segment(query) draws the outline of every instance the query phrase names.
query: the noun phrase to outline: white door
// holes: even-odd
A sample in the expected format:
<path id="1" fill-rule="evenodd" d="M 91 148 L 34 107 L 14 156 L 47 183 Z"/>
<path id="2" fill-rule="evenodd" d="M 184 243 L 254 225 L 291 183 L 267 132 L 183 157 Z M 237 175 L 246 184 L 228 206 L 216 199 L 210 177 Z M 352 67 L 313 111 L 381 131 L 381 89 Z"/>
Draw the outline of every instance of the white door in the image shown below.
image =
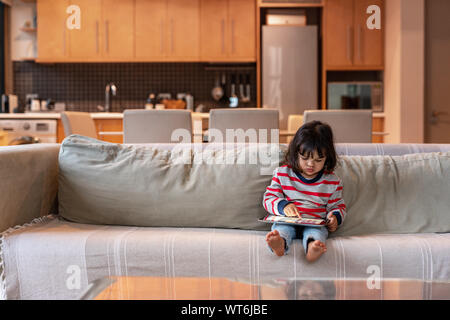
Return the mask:
<path id="1" fill-rule="evenodd" d="M 450 143 L 450 42 L 450 21 L 449 17 L 450 9 L 450 0 L 432 0 L 430 1 L 425 1 L 426 7 L 426 38 L 425 48 L 426 52 L 425 71 L 425 143 Z"/>

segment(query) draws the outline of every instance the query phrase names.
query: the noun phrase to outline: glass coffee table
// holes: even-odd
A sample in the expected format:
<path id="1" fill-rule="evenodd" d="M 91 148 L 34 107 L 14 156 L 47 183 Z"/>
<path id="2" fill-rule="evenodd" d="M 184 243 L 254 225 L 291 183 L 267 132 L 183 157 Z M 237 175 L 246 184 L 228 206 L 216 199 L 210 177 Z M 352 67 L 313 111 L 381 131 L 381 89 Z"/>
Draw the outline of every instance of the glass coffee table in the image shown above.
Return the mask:
<path id="1" fill-rule="evenodd" d="M 426 281 L 410 279 L 384 279 L 378 282 L 367 279 L 347 279 L 343 280 L 325 279 L 318 280 L 304 279 L 273 279 L 265 281 L 260 279 L 257 284 L 250 282 L 245 279 L 178 277 L 171 278 L 167 277 L 108 277 L 99 279 L 91 283 L 81 298 L 85 300 L 218 300 L 369 300 L 450 300 L 450 281 Z"/>

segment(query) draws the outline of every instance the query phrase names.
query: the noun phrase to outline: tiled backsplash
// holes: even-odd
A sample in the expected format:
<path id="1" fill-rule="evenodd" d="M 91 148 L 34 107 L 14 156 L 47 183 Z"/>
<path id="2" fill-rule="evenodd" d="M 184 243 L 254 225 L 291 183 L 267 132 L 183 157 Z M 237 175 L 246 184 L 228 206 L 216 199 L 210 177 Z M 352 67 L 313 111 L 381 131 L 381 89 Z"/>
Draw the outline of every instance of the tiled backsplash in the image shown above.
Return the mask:
<path id="1" fill-rule="evenodd" d="M 66 110 L 94 112 L 98 111 L 97 106 L 105 104 L 105 87 L 107 83 L 112 82 L 118 87 L 117 95 L 112 98 L 112 112 L 120 112 L 127 108 L 143 108 L 149 93 L 171 93 L 174 99 L 177 93 L 190 92 L 194 97 L 196 106 L 200 101 L 207 105 L 212 103 L 211 91 L 215 84 L 216 77 L 224 72 L 227 76 L 228 94 L 230 94 L 230 79 L 232 74 L 249 74 L 251 86 L 251 102 L 248 106 L 256 106 L 256 64 L 219 64 L 197 63 L 85 63 L 39 64 L 32 62 L 16 62 L 14 64 L 14 93 L 18 96 L 21 109 L 25 106 L 26 93 L 38 93 L 40 99 L 51 99 L 57 102 L 66 102 Z"/>

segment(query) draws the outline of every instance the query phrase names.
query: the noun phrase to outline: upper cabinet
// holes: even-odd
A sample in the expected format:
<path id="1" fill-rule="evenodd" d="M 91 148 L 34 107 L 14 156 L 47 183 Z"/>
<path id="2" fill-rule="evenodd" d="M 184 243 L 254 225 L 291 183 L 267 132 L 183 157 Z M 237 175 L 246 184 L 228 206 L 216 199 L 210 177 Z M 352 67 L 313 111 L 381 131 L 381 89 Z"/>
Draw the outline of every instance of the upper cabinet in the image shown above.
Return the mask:
<path id="1" fill-rule="evenodd" d="M 38 29 L 38 62 L 92 62 L 115 61 L 131 61 L 134 57 L 134 0 L 64 0 L 60 1 L 48 0 L 37 0 Z M 77 21 L 70 18 L 76 15 L 79 23 L 79 28 L 68 28 L 68 22 Z M 72 11 L 66 12 L 70 5 L 75 5 L 79 8 L 78 13 Z"/>
<path id="2" fill-rule="evenodd" d="M 37 0 L 38 28 L 38 62 L 130 62 L 134 61 L 151 62 L 169 61 L 174 62 L 190 61 L 223 62 L 256 62 L 256 0 L 57 0 Z M 68 28 L 66 20 L 73 21 L 71 11 L 67 11 L 70 5 L 76 5 L 79 9 L 80 28 Z"/>
<path id="3" fill-rule="evenodd" d="M 103 57 L 105 61 L 129 61 L 134 58 L 134 5 L 135 0 L 102 0 L 102 24 L 101 28 L 103 32 L 103 45 L 102 47 Z"/>
<path id="4" fill-rule="evenodd" d="M 52 0 L 39 0 L 37 3 L 37 14 L 39 18 L 39 26 L 37 29 L 38 51 L 38 59 L 49 60 L 63 60 L 68 58 L 68 31 L 66 27 L 66 9 L 69 5 L 69 0 L 61 0 L 56 2 Z"/>
<path id="5" fill-rule="evenodd" d="M 325 4 L 324 24 L 325 60 L 325 67 L 329 70 L 345 70 L 349 69 L 360 70 L 375 69 L 373 70 L 383 69 L 384 65 L 384 0 L 327 0 Z M 371 16 L 367 12 L 367 8 L 371 5 L 377 5 L 381 10 L 381 29 L 369 29 L 367 26 L 367 19 Z"/>
<path id="6" fill-rule="evenodd" d="M 199 61 L 200 55 L 200 0 L 168 0 L 168 16 L 167 20 L 168 24 L 168 56 L 170 61 Z"/>
<path id="7" fill-rule="evenodd" d="M 201 33 L 201 51 L 200 56 L 202 61 L 226 62 L 231 61 L 256 61 L 256 17 L 255 0 L 201 0 Z"/>
<path id="8" fill-rule="evenodd" d="M 160 61 L 164 61 L 167 54 L 166 26 L 167 22 L 167 0 L 155 0 L 151 1 L 145 0 L 136 0 L 135 7 L 135 16 L 136 36 L 135 40 L 136 50 L 136 58 L 139 60 Z"/>
<path id="9" fill-rule="evenodd" d="M 151 1 L 145 0 L 136 0 L 136 9 L 135 22 L 136 28 L 135 35 L 136 55 L 135 57 L 137 61 L 199 61 L 200 51 L 199 45 L 200 17 L 200 0 L 155 0 Z"/>
<path id="10" fill-rule="evenodd" d="M 101 1 L 83 0 L 70 0 L 70 5 L 75 4 L 79 6 L 81 14 L 80 19 L 81 24 L 79 29 L 74 29 L 70 30 L 65 27 L 65 31 L 68 35 L 68 39 L 69 53 L 67 58 L 85 61 L 99 59 L 101 56 L 102 38 L 100 34 L 104 30 L 101 30 L 102 23 L 101 18 Z M 39 59 L 48 58 L 52 58 L 40 54 L 40 46 L 38 46 L 39 54 Z M 43 28 L 41 24 L 42 18 L 39 21 L 38 31 Z M 67 17 L 66 10 L 64 9 L 65 16 Z M 38 5 L 39 5 L 42 0 L 38 0 Z M 47 34 L 53 32 L 47 30 Z"/>

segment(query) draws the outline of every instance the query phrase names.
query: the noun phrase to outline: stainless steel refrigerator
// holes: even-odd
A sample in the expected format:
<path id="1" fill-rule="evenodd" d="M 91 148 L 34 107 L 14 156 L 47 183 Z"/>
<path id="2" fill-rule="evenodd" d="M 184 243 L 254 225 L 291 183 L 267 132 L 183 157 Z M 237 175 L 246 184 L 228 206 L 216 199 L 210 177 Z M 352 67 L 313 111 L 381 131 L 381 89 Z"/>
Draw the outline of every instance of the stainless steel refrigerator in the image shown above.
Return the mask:
<path id="1" fill-rule="evenodd" d="M 280 118 L 280 130 L 286 130 L 288 117 L 291 114 L 303 114 L 304 110 L 314 109 L 318 109 L 318 26 L 278 26 L 264 25 L 262 28 L 262 106 L 265 108 L 275 108 L 279 110 Z"/>

